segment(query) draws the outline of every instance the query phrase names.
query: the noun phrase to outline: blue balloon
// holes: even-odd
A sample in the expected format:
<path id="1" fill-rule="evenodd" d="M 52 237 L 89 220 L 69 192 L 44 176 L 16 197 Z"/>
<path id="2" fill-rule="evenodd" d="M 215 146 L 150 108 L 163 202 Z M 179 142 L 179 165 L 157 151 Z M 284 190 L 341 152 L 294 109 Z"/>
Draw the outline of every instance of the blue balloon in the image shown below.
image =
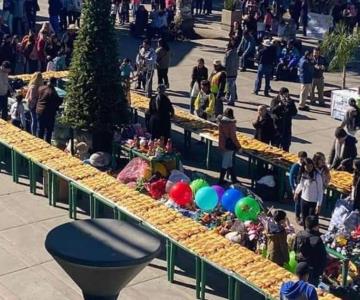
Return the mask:
<path id="1" fill-rule="evenodd" d="M 203 211 L 210 212 L 214 210 L 218 203 L 218 196 L 215 190 L 208 186 L 207 187 L 203 187 L 196 192 L 195 198 L 195 202 L 198 207 Z"/>
<path id="2" fill-rule="evenodd" d="M 223 208 L 227 211 L 234 213 L 236 203 L 242 198 L 245 196 L 242 192 L 237 189 L 233 188 L 229 188 L 231 189 L 226 190 L 221 199 L 221 203 Z"/>

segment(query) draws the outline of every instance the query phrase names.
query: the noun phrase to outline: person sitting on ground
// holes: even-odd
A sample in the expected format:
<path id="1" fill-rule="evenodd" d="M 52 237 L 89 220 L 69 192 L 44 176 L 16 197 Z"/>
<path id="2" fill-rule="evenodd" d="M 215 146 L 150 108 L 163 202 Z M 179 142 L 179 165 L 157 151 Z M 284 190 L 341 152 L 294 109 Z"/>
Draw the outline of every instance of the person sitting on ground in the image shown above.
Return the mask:
<path id="1" fill-rule="evenodd" d="M 348 135 L 344 129 L 338 126 L 335 131 L 335 138 L 330 154 L 329 161 L 329 165 L 330 169 L 338 169 L 342 165 L 344 160 L 354 160 L 357 156 L 357 150 L 356 145 L 357 141 L 355 137 Z"/>
<path id="2" fill-rule="evenodd" d="M 360 110 L 356 103 L 356 101 L 354 98 L 350 98 L 348 102 L 349 103 L 349 107 L 346 111 L 343 121 L 340 126 L 342 128 L 350 135 L 355 137 L 356 133 L 360 126 Z"/>
<path id="3" fill-rule="evenodd" d="M 303 262 L 307 263 L 310 269 L 308 282 L 316 287 L 318 286 L 320 278 L 324 271 L 327 263 L 327 254 L 324 243 L 321 238 L 321 234 L 319 230 L 319 221 L 317 216 L 310 215 L 305 220 L 305 230 L 298 232 L 296 235 L 294 246 L 294 250 L 296 254 L 296 259 L 299 264 Z"/>
<path id="4" fill-rule="evenodd" d="M 26 129 L 25 112 L 24 106 L 22 100 L 23 102 L 23 97 L 21 94 L 17 94 L 16 97 L 16 102 L 12 104 L 10 111 L 11 121 L 12 125 L 13 125 L 19 128 Z"/>
<path id="5" fill-rule="evenodd" d="M 310 274 L 310 269 L 309 265 L 305 262 L 301 262 L 297 264 L 295 272 L 299 280 L 295 282 L 293 281 L 284 282 L 281 287 L 280 292 L 280 300 L 318 300 L 317 292 L 315 286 L 314 286 L 308 282 Z"/>
<path id="6" fill-rule="evenodd" d="M 273 141 L 276 135 L 276 131 L 274 126 L 274 122 L 269 113 L 266 105 L 260 105 L 257 110 L 258 114 L 256 120 L 252 123 L 255 129 L 255 133 L 254 138 L 258 140 L 267 144 L 269 144 Z"/>
<path id="7" fill-rule="evenodd" d="M 286 47 L 282 50 L 277 67 L 276 72 L 276 80 L 285 80 L 283 79 L 291 80 L 295 80 L 297 76 L 297 66 L 300 58 L 300 54 L 298 50 L 295 46 L 293 40 L 292 40 L 288 42 Z"/>
<path id="8" fill-rule="evenodd" d="M 273 215 L 273 220 L 269 221 L 266 225 L 267 249 L 267 259 L 268 259 L 282 267 L 286 263 L 289 261 L 289 253 L 287 241 L 287 234 L 285 229 L 289 223 L 288 218 L 287 220 L 286 213 L 282 210 L 276 210 Z"/>
<path id="9" fill-rule="evenodd" d="M 203 80 L 201 83 L 201 88 L 199 93 L 197 97 L 196 98 L 194 105 L 197 116 L 203 119 L 208 120 L 212 120 L 214 116 L 215 106 L 215 99 L 214 95 L 210 92 L 210 82 L 207 80 Z"/>
<path id="10" fill-rule="evenodd" d="M 291 166 L 289 174 L 289 183 L 292 190 L 293 196 L 295 192 L 297 186 L 299 182 L 299 175 L 301 167 L 304 163 L 304 162 L 307 157 L 307 153 L 305 151 L 301 151 L 299 152 L 298 153 L 298 161 Z M 295 209 L 295 214 L 297 223 L 300 224 L 301 222 L 301 196 L 299 199 L 295 199 L 295 197 L 294 196 Z"/>

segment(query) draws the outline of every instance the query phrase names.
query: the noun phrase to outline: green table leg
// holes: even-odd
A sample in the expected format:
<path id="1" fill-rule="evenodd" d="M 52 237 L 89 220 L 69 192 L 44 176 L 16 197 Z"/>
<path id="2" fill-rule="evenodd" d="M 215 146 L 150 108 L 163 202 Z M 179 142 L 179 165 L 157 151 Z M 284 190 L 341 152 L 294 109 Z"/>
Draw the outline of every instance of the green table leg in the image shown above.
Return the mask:
<path id="1" fill-rule="evenodd" d="M 119 212 L 117 208 L 115 207 L 113 207 L 113 217 L 114 219 L 118 219 Z"/>
<path id="2" fill-rule="evenodd" d="M 56 206 L 58 198 L 59 190 L 59 179 L 57 175 L 53 174 L 52 177 L 52 205 L 55 206 Z"/>
<path id="3" fill-rule="evenodd" d="M 200 294 L 201 276 L 201 260 L 197 255 L 195 258 L 195 266 L 196 288 L 196 299 L 200 299 Z"/>
<path id="4" fill-rule="evenodd" d="M 200 299 L 203 300 L 205 299 L 206 283 L 206 264 L 202 259 L 201 261 L 201 295 Z"/>
<path id="5" fill-rule="evenodd" d="M 349 268 L 349 259 L 345 259 L 343 262 L 342 271 L 342 286 L 345 287 L 347 286 L 347 280 Z"/>
<path id="6" fill-rule="evenodd" d="M 53 175 L 51 171 L 49 169 L 47 172 L 48 189 L 48 195 L 49 205 L 53 206 L 53 193 L 52 188 L 53 190 L 53 184 L 52 186 L 53 178 L 52 180 Z"/>
<path id="7" fill-rule="evenodd" d="M 228 300 L 234 300 L 234 280 L 232 276 L 228 276 Z"/>
<path id="8" fill-rule="evenodd" d="M 206 164 L 205 164 L 207 169 L 209 169 L 210 164 L 211 154 L 212 141 L 208 139 L 206 139 Z"/>
<path id="9" fill-rule="evenodd" d="M 166 241 L 165 249 L 166 247 L 166 255 L 167 271 L 167 278 L 169 282 L 170 280 L 170 243 L 171 243 L 168 238 Z"/>
<path id="10" fill-rule="evenodd" d="M 172 284 L 174 282 L 175 264 L 175 257 L 176 247 L 173 242 L 172 244 L 170 241 L 170 275 L 169 280 Z"/>
<path id="11" fill-rule="evenodd" d="M 240 284 L 237 280 L 235 283 L 234 295 L 234 299 L 239 300 L 240 298 Z"/>
<path id="12" fill-rule="evenodd" d="M 16 166 L 15 162 L 16 158 L 15 157 L 16 155 L 14 151 L 12 149 L 11 151 L 11 166 L 12 178 L 15 183 L 16 181 Z"/>
<path id="13" fill-rule="evenodd" d="M 72 209 L 73 205 L 72 192 L 72 188 L 71 184 L 69 184 L 68 197 L 69 213 L 69 218 L 73 218 Z"/>

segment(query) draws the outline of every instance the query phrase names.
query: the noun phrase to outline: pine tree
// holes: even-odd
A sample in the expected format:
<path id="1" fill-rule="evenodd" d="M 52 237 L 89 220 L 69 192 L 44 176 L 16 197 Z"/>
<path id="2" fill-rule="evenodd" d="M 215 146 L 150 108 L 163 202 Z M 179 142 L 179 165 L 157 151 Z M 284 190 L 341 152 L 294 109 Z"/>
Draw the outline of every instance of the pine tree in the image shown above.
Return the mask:
<path id="1" fill-rule="evenodd" d="M 110 14 L 111 0 L 85 0 L 82 12 L 82 24 L 75 42 L 73 55 L 70 67 L 69 82 L 66 89 L 65 106 L 63 121 L 74 129 L 86 129 L 96 135 L 107 133 L 110 137 L 114 126 L 121 124 L 126 122 L 128 113 L 127 103 L 122 89 L 118 67 L 118 57 L 116 43 L 115 30 L 110 19 Z M 100 147 L 95 147 L 98 151 Z"/>

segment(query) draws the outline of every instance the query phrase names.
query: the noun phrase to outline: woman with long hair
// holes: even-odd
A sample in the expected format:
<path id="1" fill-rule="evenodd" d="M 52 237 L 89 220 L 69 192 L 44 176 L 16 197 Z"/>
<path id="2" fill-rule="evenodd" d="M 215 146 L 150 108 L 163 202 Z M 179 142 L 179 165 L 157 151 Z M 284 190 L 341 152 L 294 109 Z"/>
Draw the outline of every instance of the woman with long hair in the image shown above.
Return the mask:
<path id="1" fill-rule="evenodd" d="M 299 199 L 301 196 L 301 211 L 303 223 L 307 216 L 312 215 L 318 215 L 321 209 L 322 201 L 323 201 L 324 187 L 322 176 L 320 174 L 316 169 L 315 165 L 312 159 L 306 157 L 302 166 L 301 167 L 299 175 L 300 177 L 299 183 L 295 191 L 294 199 Z"/>
<path id="2" fill-rule="evenodd" d="M 218 115 L 219 133 L 219 147 L 222 153 L 222 161 L 220 175 L 219 184 L 223 184 L 225 183 L 224 179 L 227 171 L 229 171 L 231 178 L 232 184 L 237 182 L 235 169 L 233 164 L 234 158 L 234 153 L 242 148 L 241 147 L 236 135 L 236 122 L 232 108 L 227 108 L 222 115 Z"/>
<path id="3" fill-rule="evenodd" d="M 35 137 L 37 133 L 38 122 L 37 119 L 36 109 L 39 93 L 39 88 L 44 84 L 43 79 L 41 72 L 37 72 L 33 74 L 29 83 L 29 86 L 25 99 L 28 103 L 30 113 L 31 117 L 31 132 Z"/>
<path id="4" fill-rule="evenodd" d="M 321 152 L 316 152 L 313 157 L 313 161 L 316 169 L 319 173 L 321 176 L 323 180 L 324 188 L 327 187 L 331 179 L 331 176 L 329 168 L 327 167 L 325 154 Z"/>

